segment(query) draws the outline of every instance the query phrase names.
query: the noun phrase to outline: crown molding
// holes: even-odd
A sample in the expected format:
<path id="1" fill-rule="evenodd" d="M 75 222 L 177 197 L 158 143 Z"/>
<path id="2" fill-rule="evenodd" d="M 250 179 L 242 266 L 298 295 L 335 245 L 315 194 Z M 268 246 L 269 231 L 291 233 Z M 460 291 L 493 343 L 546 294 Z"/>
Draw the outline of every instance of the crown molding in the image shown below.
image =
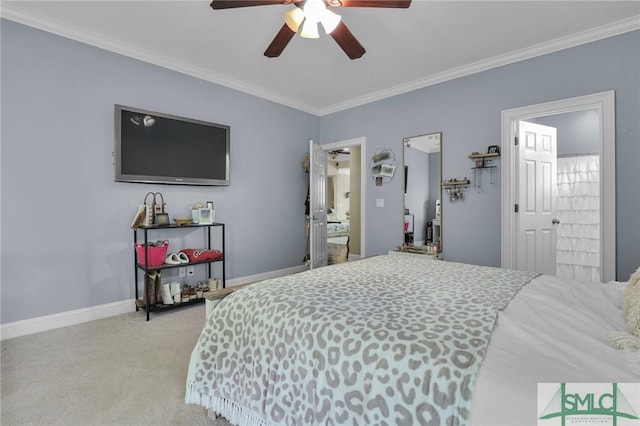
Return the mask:
<path id="1" fill-rule="evenodd" d="M 326 107 L 315 107 L 241 81 L 197 67 L 129 45 L 88 32 L 65 27 L 53 22 L 36 18 L 13 10 L 5 2 L 0 9 L 0 16 L 6 19 L 116 53 L 242 92 L 317 116 L 323 116 L 433 85 L 513 63 L 632 31 L 640 29 L 640 15 L 635 16 L 609 24 L 505 54 L 459 67 L 423 78 L 375 92 Z"/>
<path id="2" fill-rule="evenodd" d="M 275 93 L 220 74 L 214 73 L 206 69 L 190 65 L 165 56 L 159 55 L 137 47 L 103 37 L 93 33 L 63 26 L 51 21 L 39 19 L 20 12 L 15 11 L 3 4 L 0 13 L 2 18 L 99 48 L 171 70 L 265 99 L 289 107 L 318 116 L 318 109 L 311 106 L 280 95 Z"/>
<path id="3" fill-rule="evenodd" d="M 452 69 L 420 79 L 379 91 L 341 103 L 339 103 L 319 111 L 318 115 L 322 116 L 331 114 L 386 98 L 462 77 L 510 64 L 592 42 L 640 29 L 640 15 L 629 18 L 557 39 L 505 54 Z"/>

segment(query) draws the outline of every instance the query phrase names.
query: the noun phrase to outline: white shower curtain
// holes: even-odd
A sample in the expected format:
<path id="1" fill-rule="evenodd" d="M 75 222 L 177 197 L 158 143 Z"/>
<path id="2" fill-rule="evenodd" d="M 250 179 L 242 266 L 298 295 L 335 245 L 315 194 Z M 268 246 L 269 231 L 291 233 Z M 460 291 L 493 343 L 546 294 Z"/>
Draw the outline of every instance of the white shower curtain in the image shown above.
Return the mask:
<path id="1" fill-rule="evenodd" d="M 557 164 L 557 182 L 558 186 L 557 217 L 560 221 L 557 230 L 557 261 L 556 276 L 586 282 L 600 282 L 600 160 L 599 155 L 588 155 L 586 156 L 559 157 Z"/>

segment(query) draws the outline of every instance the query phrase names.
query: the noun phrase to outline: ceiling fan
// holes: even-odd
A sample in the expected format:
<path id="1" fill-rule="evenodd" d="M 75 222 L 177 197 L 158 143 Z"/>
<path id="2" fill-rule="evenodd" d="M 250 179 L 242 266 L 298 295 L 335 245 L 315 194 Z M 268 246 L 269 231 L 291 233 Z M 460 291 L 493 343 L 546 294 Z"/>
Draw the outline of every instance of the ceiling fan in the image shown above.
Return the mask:
<path id="1" fill-rule="evenodd" d="M 349 155 L 350 153 L 349 149 L 347 148 L 341 148 L 337 149 L 328 151 L 328 154 L 331 159 L 336 159 L 340 154 Z"/>
<path id="2" fill-rule="evenodd" d="M 342 21 L 340 16 L 328 9 L 331 7 L 367 7 L 390 8 L 406 8 L 410 6 L 411 0 L 213 0 L 210 5 L 215 10 L 245 7 L 283 4 L 288 5 L 292 4 L 297 6 L 284 14 L 285 23 L 265 51 L 264 55 L 268 57 L 278 57 L 300 28 L 300 36 L 307 38 L 319 38 L 318 29 L 318 23 L 322 24 L 326 34 L 330 34 L 351 60 L 360 58 L 366 51 Z"/>

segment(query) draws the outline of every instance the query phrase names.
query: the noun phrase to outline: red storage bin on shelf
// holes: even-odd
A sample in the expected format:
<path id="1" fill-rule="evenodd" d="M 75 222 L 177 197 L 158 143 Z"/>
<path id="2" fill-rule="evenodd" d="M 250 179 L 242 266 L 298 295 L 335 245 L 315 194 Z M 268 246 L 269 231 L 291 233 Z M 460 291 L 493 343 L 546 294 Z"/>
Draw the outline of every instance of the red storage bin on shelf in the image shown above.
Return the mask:
<path id="1" fill-rule="evenodd" d="M 135 244 L 135 247 L 137 255 L 138 263 L 143 266 L 153 267 L 158 266 L 164 264 L 169 243 L 165 240 L 162 245 L 156 245 L 148 247 L 149 259 L 148 266 L 146 263 L 146 252 L 144 244 Z"/>

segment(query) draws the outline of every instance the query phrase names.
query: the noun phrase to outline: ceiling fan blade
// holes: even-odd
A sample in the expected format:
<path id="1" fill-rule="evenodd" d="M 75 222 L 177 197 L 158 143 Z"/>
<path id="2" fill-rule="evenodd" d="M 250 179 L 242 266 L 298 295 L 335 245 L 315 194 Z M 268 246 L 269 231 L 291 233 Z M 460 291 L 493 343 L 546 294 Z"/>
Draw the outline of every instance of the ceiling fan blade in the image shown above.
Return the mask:
<path id="1" fill-rule="evenodd" d="M 390 8 L 408 8 L 410 5 L 412 0 L 338 0 L 341 4 L 336 4 L 336 6 L 347 7 L 367 7 Z M 329 0 L 329 4 L 333 6 L 333 2 Z"/>
<path id="2" fill-rule="evenodd" d="M 357 40 L 343 22 L 341 20 L 338 25 L 331 33 L 332 37 L 347 55 L 351 60 L 356 59 L 361 57 L 366 51 L 362 45 Z"/>
<path id="3" fill-rule="evenodd" d="M 234 8 L 256 6 L 271 5 L 282 4 L 286 4 L 291 3 L 291 1 L 283 0 L 214 0 L 209 4 L 214 10 Z"/>
<path id="4" fill-rule="evenodd" d="M 270 57 L 278 57 L 282 52 L 296 33 L 290 29 L 286 23 L 285 23 L 278 33 L 276 35 L 264 53 L 265 56 Z"/>

